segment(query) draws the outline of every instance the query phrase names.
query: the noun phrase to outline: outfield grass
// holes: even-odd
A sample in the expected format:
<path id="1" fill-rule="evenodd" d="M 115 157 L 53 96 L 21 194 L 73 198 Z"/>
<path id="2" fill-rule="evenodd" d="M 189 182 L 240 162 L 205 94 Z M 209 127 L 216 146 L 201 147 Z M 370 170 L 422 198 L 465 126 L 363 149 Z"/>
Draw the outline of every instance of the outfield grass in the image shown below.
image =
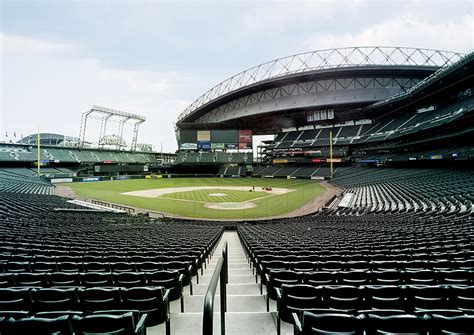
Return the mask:
<path id="1" fill-rule="evenodd" d="M 108 201 L 129 206 L 149 209 L 153 211 L 179 215 L 188 217 L 222 219 L 237 219 L 262 218 L 286 214 L 299 208 L 324 192 L 324 188 L 317 182 L 308 180 L 265 179 L 243 178 L 239 179 L 225 178 L 173 178 L 171 179 L 146 179 L 65 184 L 73 189 L 78 196 L 94 199 Z M 204 207 L 206 202 L 240 202 L 243 201 L 250 201 L 256 204 L 254 208 L 234 210 L 217 210 Z M 121 194 L 125 192 L 155 189 L 161 188 L 176 188 L 176 193 L 167 194 L 154 198 L 147 198 Z M 194 186 L 241 187 L 255 188 L 255 192 L 217 189 L 197 190 L 185 192 L 180 192 L 179 187 L 196 187 Z M 269 186 L 275 188 L 285 188 L 295 190 L 286 194 L 270 195 L 260 190 L 264 186 Z M 227 195 L 220 197 L 210 197 L 211 193 L 222 193 Z"/>
<path id="2" fill-rule="evenodd" d="M 258 198 L 269 196 L 271 196 L 264 192 L 260 191 L 251 191 L 253 192 L 245 191 L 232 190 L 214 189 L 206 189 L 204 190 L 199 190 L 183 192 L 177 192 L 172 194 L 168 194 L 160 196 L 160 198 L 164 198 L 182 200 L 194 201 L 206 203 L 207 202 L 236 202 L 249 201 Z M 212 196 L 209 194 L 227 194 L 224 196 Z"/>

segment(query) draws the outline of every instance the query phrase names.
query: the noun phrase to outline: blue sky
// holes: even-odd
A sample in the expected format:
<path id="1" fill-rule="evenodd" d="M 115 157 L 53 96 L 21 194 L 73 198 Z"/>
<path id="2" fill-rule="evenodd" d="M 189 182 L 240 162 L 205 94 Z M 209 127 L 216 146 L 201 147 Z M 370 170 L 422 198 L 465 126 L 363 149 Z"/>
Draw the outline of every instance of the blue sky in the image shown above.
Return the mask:
<path id="1" fill-rule="evenodd" d="M 57 0 L 17 1 L 0 0 L 1 76 L 0 97 L 1 101 L 0 138 L 8 133 L 26 134 L 34 132 L 39 124 L 41 130 L 78 136 L 81 113 L 96 104 L 144 115 L 148 118 L 141 130 L 139 142 L 154 144 L 157 150 L 162 143 L 165 151 L 176 151 L 173 124 L 180 112 L 196 98 L 220 81 L 242 70 L 262 62 L 295 53 L 325 48 L 370 45 L 400 45 L 466 52 L 473 49 L 473 1 L 290 1 L 284 2 L 262 1 L 116 1 L 94 0 L 72 1 Z M 88 136 L 94 137 L 94 128 Z"/>

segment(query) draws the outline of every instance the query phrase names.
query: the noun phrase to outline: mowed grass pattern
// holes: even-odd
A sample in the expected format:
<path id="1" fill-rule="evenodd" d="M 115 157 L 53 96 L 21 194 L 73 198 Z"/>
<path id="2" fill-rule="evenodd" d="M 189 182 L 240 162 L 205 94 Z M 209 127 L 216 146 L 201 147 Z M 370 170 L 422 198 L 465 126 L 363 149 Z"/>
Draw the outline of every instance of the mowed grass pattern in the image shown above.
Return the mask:
<path id="1" fill-rule="evenodd" d="M 171 194 L 162 195 L 160 198 L 166 198 L 184 200 L 188 201 L 209 202 L 236 202 L 249 201 L 253 199 L 260 198 L 267 196 L 273 196 L 265 192 L 255 190 L 251 192 L 250 191 L 219 189 L 207 189 L 203 190 L 200 190 L 184 192 L 179 192 Z M 225 196 L 212 196 L 209 194 L 225 194 Z"/>
<path id="2" fill-rule="evenodd" d="M 316 181 L 304 180 L 270 179 L 243 178 L 239 179 L 225 178 L 169 178 L 164 179 L 146 179 L 65 184 L 74 190 L 78 196 L 94 199 L 107 201 L 134 207 L 144 208 L 152 211 L 180 215 L 180 216 L 200 218 L 244 220 L 254 218 L 263 218 L 281 215 L 294 211 L 324 192 L 324 188 Z M 193 200 L 200 191 L 180 192 L 179 187 L 196 187 L 194 186 L 243 187 L 255 187 L 256 191 L 260 188 L 266 186 L 292 189 L 296 191 L 251 201 L 258 206 L 249 209 L 229 210 L 217 210 L 204 207 L 204 202 L 191 201 L 183 201 L 176 197 L 186 196 L 177 193 L 187 193 L 188 200 Z M 160 188 L 176 188 L 176 193 L 154 198 L 147 198 L 121 194 L 125 192 Z M 208 193 L 223 193 L 238 197 L 252 197 L 258 193 L 243 191 L 230 192 L 231 190 L 216 189 L 212 190 L 203 190 L 202 199 L 211 198 Z M 214 199 L 208 202 L 223 201 L 222 197 L 218 200 Z"/>

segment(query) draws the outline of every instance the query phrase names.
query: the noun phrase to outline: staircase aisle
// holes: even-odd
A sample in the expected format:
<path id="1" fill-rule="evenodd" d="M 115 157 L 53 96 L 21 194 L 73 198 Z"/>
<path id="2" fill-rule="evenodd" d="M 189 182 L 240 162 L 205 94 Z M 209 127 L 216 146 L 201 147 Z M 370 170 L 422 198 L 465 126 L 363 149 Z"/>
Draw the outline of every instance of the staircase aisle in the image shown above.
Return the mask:
<path id="1" fill-rule="evenodd" d="M 259 286 L 255 282 L 255 277 L 252 273 L 236 231 L 225 231 L 206 269 L 203 276 L 199 276 L 199 284 L 195 284 L 197 279 L 193 276 L 193 297 L 189 292 L 189 286 L 185 288 L 185 312 L 181 314 L 179 301 L 171 302 L 171 335 L 197 335 L 202 333 L 202 323 L 203 303 L 206 292 L 217 262 L 222 253 L 224 241 L 228 242 L 228 254 L 229 281 L 227 290 L 226 335 L 276 335 L 276 303 L 271 301 L 270 312 L 266 312 L 265 297 L 260 295 Z M 220 335 L 220 307 L 219 286 L 218 284 L 214 306 L 214 334 Z M 147 328 L 147 335 L 165 334 L 165 324 L 154 327 Z M 281 335 L 287 335 L 294 334 L 291 325 L 282 322 Z"/>

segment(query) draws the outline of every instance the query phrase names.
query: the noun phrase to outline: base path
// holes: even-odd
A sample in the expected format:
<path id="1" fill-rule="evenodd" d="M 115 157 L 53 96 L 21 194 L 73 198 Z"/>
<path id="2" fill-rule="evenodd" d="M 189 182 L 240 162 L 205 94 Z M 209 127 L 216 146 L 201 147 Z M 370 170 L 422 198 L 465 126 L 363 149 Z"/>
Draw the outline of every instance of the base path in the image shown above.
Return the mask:
<path id="1" fill-rule="evenodd" d="M 121 193 L 123 195 L 142 197 L 151 198 L 155 198 L 163 195 L 170 194 L 202 190 L 224 190 L 247 191 L 252 190 L 252 186 L 196 186 L 194 187 L 178 187 L 164 188 L 152 189 L 133 191 Z M 274 188 L 271 190 L 264 190 L 259 188 L 254 191 L 264 192 L 270 195 L 277 195 L 284 194 L 295 191 L 294 189 L 280 188 Z"/>
<path id="2" fill-rule="evenodd" d="M 330 183 L 324 181 L 319 184 L 327 190 L 324 193 L 310 201 L 301 207 L 285 215 L 285 217 L 290 217 L 301 216 L 311 214 L 315 212 L 321 208 L 333 197 L 337 194 L 341 192 L 341 189 Z"/>
<path id="3" fill-rule="evenodd" d="M 284 218 L 293 217 L 311 214 L 317 212 L 327 202 L 334 196 L 343 190 L 334 185 L 325 181 L 322 181 L 318 183 L 325 189 L 324 193 L 311 200 L 299 208 L 287 214 L 276 216 L 268 216 L 257 218 L 245 218 L 245 221 L 253 221 Z M 159 191 L 166 190 L 167 194 L 181 192 L 195 191 L 196 189 L 229 190 L 242 190 L 246 191 L 250 190 L 251 186 L 245 187 L 219 186 L 201 186 L 199 187 L 179 187 L 126 192 L 121 194 L 138 196 L 150 198 L 155 198 L 160 196 Z M 135 209 L 137 213 L 148 213 L 150 217 L 159 218 L 165 217 L 182 219 L 186 219 L 206 221 L 243 221 L 238 219 L 194 218 L 170 213 L 155 211 L 146 208 L 134 207 L 129 206 Z M 72 198 L 78 198 L 70 187 L 62 186 L 60 189 L 57 185 L 55 194 L 60 196 Z M 269 196 L 288 193 L 294 191 L 294 189 L 278 188 L 273 188 L 272 191 L 265 191 L 260 188 L 254 191 L 265 192 Z M 100 200 L 100 201 L 123 206 L 123 204 Z M 146 192 L 147 195 L 130 194 L 137 193 Z M 84 200 L 88 199 L 80 198 Z"/>

